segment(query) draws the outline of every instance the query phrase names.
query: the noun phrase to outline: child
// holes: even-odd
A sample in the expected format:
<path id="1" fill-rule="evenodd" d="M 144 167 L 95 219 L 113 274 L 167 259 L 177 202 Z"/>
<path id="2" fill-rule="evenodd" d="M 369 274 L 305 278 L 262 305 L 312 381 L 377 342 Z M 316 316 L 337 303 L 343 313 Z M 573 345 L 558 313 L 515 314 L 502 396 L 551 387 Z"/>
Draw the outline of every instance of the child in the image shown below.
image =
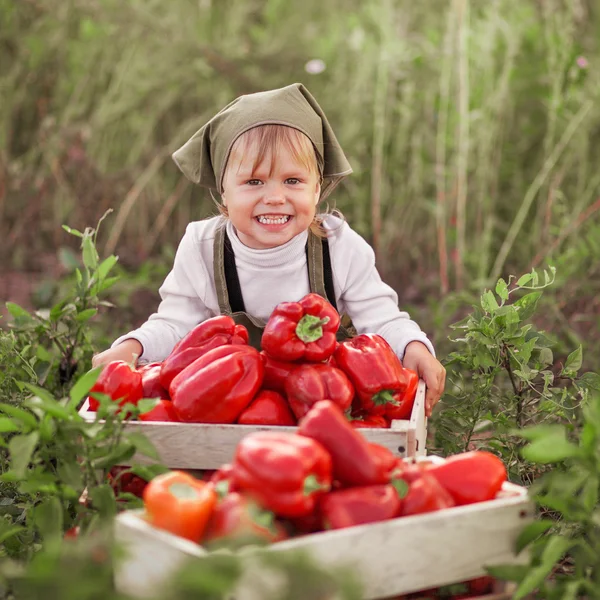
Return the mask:
<path id="1" fill-rule="evenodd" d="M 264 326 L 275 306 L 284 301 L 297 301 L 311 291 L 325 295 L 341 314 L 348 314 L 357 333 L 374 333 L 386 338 L 405 366 L 418 372 L 427 385 L 426 409 L 428 416 L 444 390 L 445 370 L 436 358 L 430 341 L 408 314 L 399 310 L 396 293 L 382 281 L 376 269 L 373 249 L 341 218 L 330 214 L 316 215 L 316 206 L 352 170 L 320 106 L 302 84 L 243 96 L 230 103 L 203 127 L 172 157 L 189 180 L 220 192 L 222 215 L 189 224 L 178 248 L 173 267 L 159 291 L 162 299 L 157 311 L 141 327 L 117 339 L 109 349 L 93 358 L 94 367 L 115 360 L 135 361 L 136 356 L 148 362 L 164 360 L 179 340 L 198 323 L 219 314 L 231 314 L 251 328 Z"/>

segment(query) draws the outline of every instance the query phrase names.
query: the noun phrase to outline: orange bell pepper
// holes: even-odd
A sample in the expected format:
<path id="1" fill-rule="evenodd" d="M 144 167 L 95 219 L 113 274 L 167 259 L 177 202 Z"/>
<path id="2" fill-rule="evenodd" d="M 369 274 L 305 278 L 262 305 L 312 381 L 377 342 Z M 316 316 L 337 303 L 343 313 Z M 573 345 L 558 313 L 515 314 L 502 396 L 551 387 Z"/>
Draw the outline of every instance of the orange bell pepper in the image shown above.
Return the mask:
<path id="1" fill-rule="evenodd" d="M 144 488 L 143 498 L 149 522 L 156 527 L 197 543 L 200 541 L 217 501 L 217 494 L 212 485 L 196 479 L 192 476 L 182 471 L 172 471 L 156 477 Z"/>

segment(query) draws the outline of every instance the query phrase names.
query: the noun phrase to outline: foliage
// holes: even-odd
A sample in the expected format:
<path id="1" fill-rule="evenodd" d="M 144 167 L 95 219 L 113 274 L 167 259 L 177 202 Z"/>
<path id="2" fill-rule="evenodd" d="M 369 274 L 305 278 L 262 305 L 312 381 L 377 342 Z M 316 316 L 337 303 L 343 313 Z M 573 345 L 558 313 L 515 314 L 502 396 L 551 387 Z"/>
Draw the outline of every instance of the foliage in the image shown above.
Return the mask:
<path id="1" fill-rule="evenodd" d="M 65 226 L 68 232 L 81 239 L 83 266 L 74 268 L 74 280 L 63 297 L 49 309 L 39 310 L 32 314 L 17 304 L 8 301 L 7 307 L 13 318 L 11 325 L 14 334 L 3 336 L 4 346 L 10 345 L 19 356 L 18 369 L 27 371 L 27 379 L 60 396 L 67 390 L 74 375 L 85 373 L 89 368 L 92 352 L 87 324 L 98 312 L 99 307 L 108 303 L 100 298 L 118 279 L 109 276 L 117 261 L 117 256 L 111 256 L 100 262 L 96 246 L 98 229 L 108 212 L 100 220 L 96 228 L 87 228 L 83 233 Z M 8 351 L 1 356 L 9 366 L 14 363 Z M 16 375 L 10 375 L 14 381 Z"/>
<path id="2" fill-rule="evenodd" d="M 501 566 L 491 569 L 492 573 L 520 583 L 514 598 L 520 600 L 537 590 L 537 597 L 552 600 L 564 600 L 578 598 L 600 598 L 600 507 L 599 503 L 600 483 L 600 394 L 594 393 L 584 407 L 582 427 L 576 434 L 568 424 L 537 425 L 516 433 L 529 442 L 521 451 L 525 459 L 541 466 L 554 465 L 554 469 L 546 473 L 531 486 L 530 494 L 546 515 L 523 530 L 517 542 L 517 551 L 529 550 L 530 564 L 522 567 Z"/>
<path id="3" fill-rule="evenodd" d="M 521 460 L 518 453 L 523 442 L 514 436 L 514 430 L 533 424 L 546 424 L 559 422 L 576 423 L 579 409 L 590 388 L 599 388 L 599 378 L 591 373 L 577 376 L 582 363 L 582 347 L 571 353 L 562 367 L 556 364 L 552 350 L 554 341 L 542 331 L 536 330 L 530 322 L 544 289 L 554 283 L 554 268 L 541 279 L 535 270 L 515 280 L 499 280 L 494 291 L 488 290 L 481 295 L 480 302 L 464 320 L 452 326 L 459 334 L 451 340 L 458 348 L 446 358 L 447 384 L 442 407 L 434 420 L 436 445 L 446 454 L 464 451 L 474 446 L 487 448 L 502 455 L 514 481 L 530 483 L 537 470 Z"/>

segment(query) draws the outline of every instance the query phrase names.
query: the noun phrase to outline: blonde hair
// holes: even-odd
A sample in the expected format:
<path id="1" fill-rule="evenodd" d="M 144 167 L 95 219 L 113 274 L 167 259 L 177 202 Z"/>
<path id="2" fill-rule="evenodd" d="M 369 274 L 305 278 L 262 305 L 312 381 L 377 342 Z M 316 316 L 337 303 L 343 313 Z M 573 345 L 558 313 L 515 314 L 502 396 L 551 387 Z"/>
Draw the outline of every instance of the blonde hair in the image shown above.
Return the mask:
<path id="1" fill-rule="evenodd" d="M 301 131 L 290 126 L 275 124 L 266 124 L 254 127 L 241 134 L 233 143 L 223 172 L 223 179 L 233 157 L 243 156 L 250 147 L 256 148 L 256 153 L 252 169 L 252 175 L 268 157 L 270 161 L 269 177 L 273 172 L 275 165 L 275 158 L 282 149 L 289 151 L 294 160 L 305 168 L 312 174 L 316 175 L 322 185 L 323 160 L 310 139 Z M 327 231 L 323 226 L 323 220 L 329 212 L 329 206 L 326 213 L 316 214 L 310 226 L 311 231 L 320 237 L 327 237 Z M 228 216 L 227 208 L 221 203 L 217 203 L 219 211 L 223 216 Z"/>

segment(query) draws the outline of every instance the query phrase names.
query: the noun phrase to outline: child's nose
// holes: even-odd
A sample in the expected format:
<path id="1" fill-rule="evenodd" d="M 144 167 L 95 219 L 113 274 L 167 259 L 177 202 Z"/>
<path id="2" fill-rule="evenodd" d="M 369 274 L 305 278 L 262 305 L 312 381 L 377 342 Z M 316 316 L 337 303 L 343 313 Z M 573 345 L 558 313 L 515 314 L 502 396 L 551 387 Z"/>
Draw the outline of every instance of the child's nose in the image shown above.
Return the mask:
<path id="1" fill-rule="evenodd" d="M 265 190 L 265 196 L 264 201 L 268 204 L 280 204 L 285 202 L 285 194 L 284 190 L 282 186 L 269 186 L 269 188 Z"/>

